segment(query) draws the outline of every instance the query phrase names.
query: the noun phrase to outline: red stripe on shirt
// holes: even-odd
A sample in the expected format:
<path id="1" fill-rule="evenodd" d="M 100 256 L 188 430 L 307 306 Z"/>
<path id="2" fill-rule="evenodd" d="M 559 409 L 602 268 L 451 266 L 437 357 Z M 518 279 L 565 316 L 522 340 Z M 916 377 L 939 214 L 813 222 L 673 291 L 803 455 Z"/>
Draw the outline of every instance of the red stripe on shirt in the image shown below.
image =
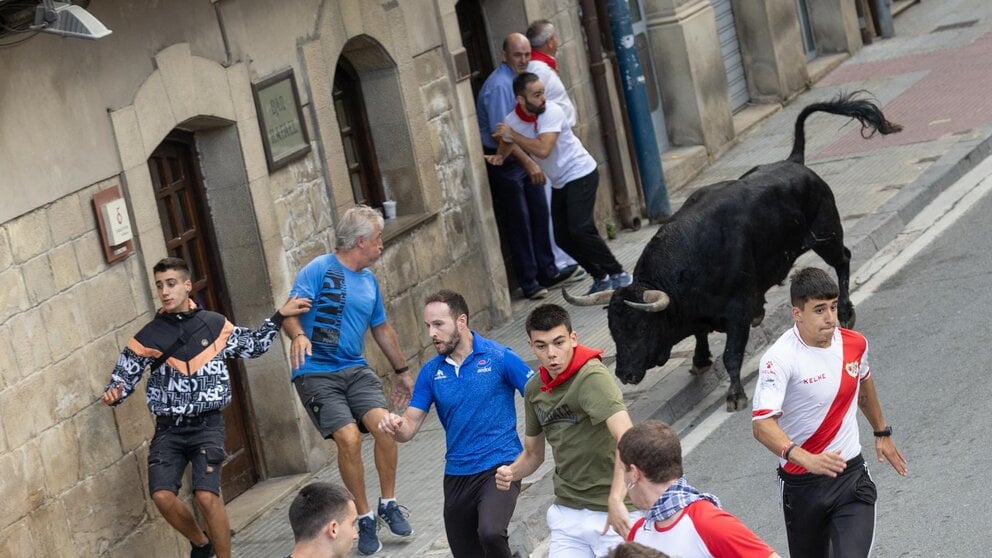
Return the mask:
<path id="1" fill-rule="evenodd" d="M 628 541 L 634 541 L 634 537 L 637 531 L 642 528 L 645 522 L 646 517 L 641 517 L 635 522 L 628 533 L 627 538 Z"/>
<path id="2" fill-rule="evenodd" d="M 840 328 L 843 350 L 842 367 L 840 371 L 841 379 L 838 391 L 822 423 L 812 435 L 800 446 L 806 451 L 816 454 L 822 453 L 836 435 L 842 424 L 843 419 L 854 400 L 859 382 L 859 374 L 851 375 L 847 373 L 846 368 L 848 363 L 856 362 L 860 365 L 861 358 L 866 348 L 866 342 L 863 336 L 850 330 Z M 784 469 L 786 473 L 798 474 L 807 473 L 806 469 L 790 462 L 785 465 Z"/>

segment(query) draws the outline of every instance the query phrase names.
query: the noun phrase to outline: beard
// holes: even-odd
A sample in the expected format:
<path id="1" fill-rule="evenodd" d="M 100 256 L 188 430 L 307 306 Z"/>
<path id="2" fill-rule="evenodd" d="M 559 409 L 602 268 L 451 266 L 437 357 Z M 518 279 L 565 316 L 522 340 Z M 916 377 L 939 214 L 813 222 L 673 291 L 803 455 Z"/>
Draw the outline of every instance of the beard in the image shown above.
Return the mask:
<path id="1" fill-rule="evenodd" d="M 451 355 L 460 342 L 460 333 L 456 330 L 448 340 L 439 340 L 437 341 L 441 346 L 435 345 L 438 355 L 447 356 Z"/>
<path id="2" fill-rule="evenodd" d="M 530 104 L 530 103 L 525 101 L 525 109 L 530 113 L 535 115 L 539 115 L 544 113 L 546 108 L 546 103 L 538 106 Z"/>

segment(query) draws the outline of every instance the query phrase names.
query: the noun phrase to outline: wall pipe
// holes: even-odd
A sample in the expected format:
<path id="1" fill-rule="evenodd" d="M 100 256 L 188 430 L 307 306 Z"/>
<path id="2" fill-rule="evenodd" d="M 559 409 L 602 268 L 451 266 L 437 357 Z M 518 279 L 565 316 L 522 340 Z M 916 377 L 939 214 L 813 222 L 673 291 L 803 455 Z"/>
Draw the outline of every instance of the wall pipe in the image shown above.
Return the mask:
<path id="1" fill-rule="evenodd" d="M 623 174 L 622 161 L 606 78 L 606 72 L 596 10 L 594 0 L 581 0 L 581 21 L 585 32 L 590 63 L 590 72 L 600 118 L 600 127 L 606 153 L 607 163 L 612 185 L 613 201 L 618 213 L 621 228 L 639 230 L 641 223 L 640 218 L 633 215 Z"/>
<path id="2" fill-rule="evenodd" d="M 618 67 L 621 73 L 623 90 L 629 114 L 631 129 L 634 139 L 639 171 L 649 219 L 655 222 L 670 215 L 671 211 L 661 164 L 661 157 L 652 123 L 647 97 L 645 79 L 641 68 L 633 32 L 627 0 L 607 0 L 607 4 Z"/>

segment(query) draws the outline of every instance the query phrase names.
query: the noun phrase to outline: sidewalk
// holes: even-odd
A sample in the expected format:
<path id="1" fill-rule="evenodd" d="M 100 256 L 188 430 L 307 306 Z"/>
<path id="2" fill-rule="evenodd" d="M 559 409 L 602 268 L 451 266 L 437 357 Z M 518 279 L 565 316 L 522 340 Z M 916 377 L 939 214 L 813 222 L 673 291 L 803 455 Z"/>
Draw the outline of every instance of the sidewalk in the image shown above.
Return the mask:
<path id="1" fill-rule="evenodd" d="M 985 0 L 952 0 L 914 4 L 895 19 L 896 38 L 874 42 L 827 74 L 818 84 L 745 134 L 736 145 L 685 188 L 670 194 L 676 209 L 695 187 L 739 176 L 753 166 L 785 158 L 791 149 L 793 122 L 804 105 L 834 97 L 838 92 L 866 89 L 876 97 L 890 120 L 902 124 L 906 130 L 893 136 L 862 139 L 855 124 L 833 115 L 816 114 L 806 121 L 806 163 L 832 186 L 844 223 L 846 243 L 853 252 L 852 273 L 895 236 L 911 218 L 943 190 L 992 152 L 992 29 L 992 5 Z M 397 496 L 409 508 L 415 535 L 403 540 L 381 532 L 384 558 L 449 556 L 441 517 L 444 435 L 433 411 L 414 441 L 401 445 Z M 650 372 L 641 384 L 622 388 L 635 422 L 653 417 L 673 423 L 715 389 L 725 390 L 723 364 L 717 357 L 714 370 L 698 378 L 687 374 L 692 339 L 678 345 L 666 366 Z M 553 498 L 550 475 L 552 466 L 550 449 L 544 466 L 526 482 L 510 527 L 511 546 L 521 556 L 528 556 L 548 535 L 543 515 Z M 286 490 L 287 495 L 274 507 L 234 535 L 234 550 L 237 557 L 287 556 L 293 545 L 286 512 L 295 490 Z M 544 302 L 564 303 L 558 290 L 543 301 L 515 300 L 511 322 L 483 334 L 510 346 L 537 368 L 527 345 L 523 322 L 532 308 Z M 581 343 L 605 349 L 605 363 L 612 368 L 616 352 L 601 308 L 569 308 Z M 755 353 L 790 324 L 784 287 L 775 287 L 768 293 L 765 323 L 751 332 L 748 353 Z M 657 226 L 647 226 L 636 232 L 622 232 L 609 246 L 629 271 Z M 369 438 L 364 448 L 368 494 L 379 494 Z M 307 478 L 292 479 L 290 489 L 312 479 L 341 482 L 334 464 Z M 723 335 L 712 335 L 710 345 L 715 356 L 722 354 Z M 808 253 L 797 262 L 823 265 L 816 256 Z M 578 292 L 588 287 L 585 282 L 573 288 Z M 518 398 L 518 414 L 522 431 L 522 415 Z"/>

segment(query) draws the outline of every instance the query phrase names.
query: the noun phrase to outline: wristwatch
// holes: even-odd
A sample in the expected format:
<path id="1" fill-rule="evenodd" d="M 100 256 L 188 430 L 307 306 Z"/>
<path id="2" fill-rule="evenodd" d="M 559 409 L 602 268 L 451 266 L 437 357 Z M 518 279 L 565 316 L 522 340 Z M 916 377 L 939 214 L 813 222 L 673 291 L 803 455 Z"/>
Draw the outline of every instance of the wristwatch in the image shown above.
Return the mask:
<path id="1" fill-rule="evenodd" d="M 873 432 L 875 437 L 888 437 L 892 435 L 892 427 L 887 425 L 884 429 Z"/>

